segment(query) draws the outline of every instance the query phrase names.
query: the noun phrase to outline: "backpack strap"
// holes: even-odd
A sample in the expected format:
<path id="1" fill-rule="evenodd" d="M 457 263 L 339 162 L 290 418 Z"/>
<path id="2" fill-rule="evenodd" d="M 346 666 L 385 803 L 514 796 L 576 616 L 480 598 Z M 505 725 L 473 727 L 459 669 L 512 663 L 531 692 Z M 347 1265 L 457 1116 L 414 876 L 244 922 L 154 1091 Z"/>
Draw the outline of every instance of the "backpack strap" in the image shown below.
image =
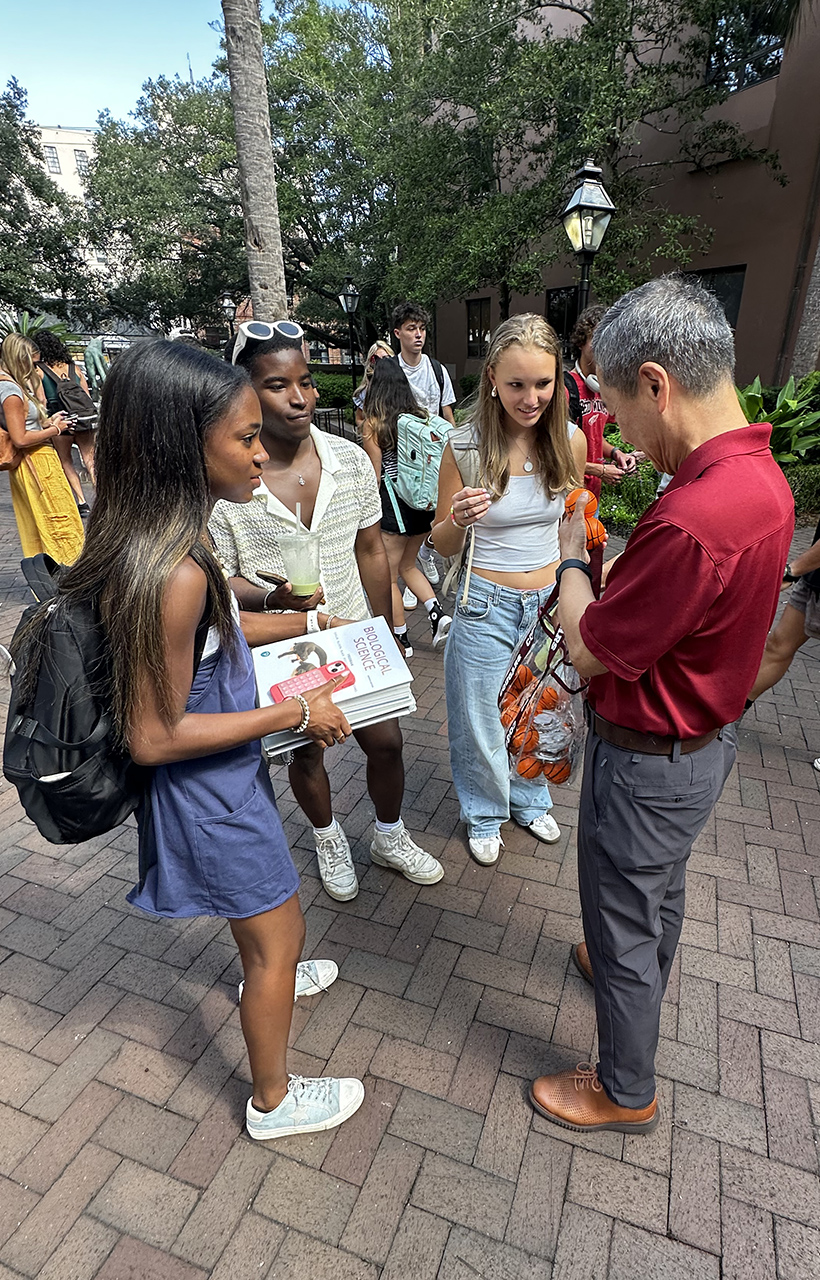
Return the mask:
<path id="1" fill-rule="evenodd" d="M 473 433 L 472 427 L 470 423 L 450 431 L 448 439 L 456 464 L 465 487 L 476 488 L 481 487 L 480 474 L 480 460 L 478 446 Z"/>
<path id="2" fill-rule="evenodd" d="M 443 396 L 444 386 L 444 370 L 442 364 L 434 357 L 430 356 L 429 358 L 437 382 L 441 393 Z"/>
<path id="3" fill-rule="evenodd" d="M 40 553 L 35 556 L 23 559 L 20 563 L 22 572 L 31 591 L 38 603 L 53 599 L 57 594 L 60 574 L 64 566 L 59 565 L 51 556 L 45 553 Z"/>
<path id="4" fill-rule="evenodd" d="M 406 527 L 398 503 L 398 497 L 396 493 L 392 479 L 385 472 L 383 475 L 383 480 L 394 511 L 399 529 L 402 535 L 406 534 Z"/>

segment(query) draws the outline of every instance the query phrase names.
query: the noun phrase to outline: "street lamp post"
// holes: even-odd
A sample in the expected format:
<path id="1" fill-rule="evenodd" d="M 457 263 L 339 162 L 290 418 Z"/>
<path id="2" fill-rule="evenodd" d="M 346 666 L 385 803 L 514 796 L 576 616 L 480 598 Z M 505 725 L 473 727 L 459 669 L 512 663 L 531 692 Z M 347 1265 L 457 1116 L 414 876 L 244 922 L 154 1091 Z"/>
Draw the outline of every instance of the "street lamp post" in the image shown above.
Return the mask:
<path id="1" fill-rule="evenodd" d="M 233 324 L 236 312 L 236 304 L 227 291 L 222 296 L 220 303 L 221 307 L 226 318 L 229 341 L 234 335 Z"/>
<path id="2" fill-rule="evenodd" d="M 601 180 L 602 170 L 589 158 L 576 174 L 578 185 L 570 198 L 562 215 L 562 221 L 568 237 L 581 265 L 581 275 L 578 291 L 578 310 L 580 314 L 588 306 L 590 286 L 590 269 L 595 256 L 600 248 L 615 207 Z"/>
<path id="3" fill-rule="evenodd" d="M 353 318 L 359 302 L 359 292 L 352 280 L 348 275 L 345 279 L 345 289 L 338 295 L 340 304 L 348 319 L 349 337 L 349 345 L 353 391 L 356 391 L 355 345 L 354 336 Z"/>

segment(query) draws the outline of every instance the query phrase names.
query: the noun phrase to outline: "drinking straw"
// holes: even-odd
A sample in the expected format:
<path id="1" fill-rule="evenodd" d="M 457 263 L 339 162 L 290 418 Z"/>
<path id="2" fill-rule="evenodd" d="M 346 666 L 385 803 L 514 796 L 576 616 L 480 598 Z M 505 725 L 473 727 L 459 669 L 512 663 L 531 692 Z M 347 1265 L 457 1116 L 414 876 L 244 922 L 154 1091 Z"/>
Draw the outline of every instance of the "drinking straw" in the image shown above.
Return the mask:
<path id="1" fill-rule="evenodd" d="M 300 532 L 302 527 L 301 516 L 301 504 L 297 500 L 296 507 L 297 531 L 298 534 Z"/>

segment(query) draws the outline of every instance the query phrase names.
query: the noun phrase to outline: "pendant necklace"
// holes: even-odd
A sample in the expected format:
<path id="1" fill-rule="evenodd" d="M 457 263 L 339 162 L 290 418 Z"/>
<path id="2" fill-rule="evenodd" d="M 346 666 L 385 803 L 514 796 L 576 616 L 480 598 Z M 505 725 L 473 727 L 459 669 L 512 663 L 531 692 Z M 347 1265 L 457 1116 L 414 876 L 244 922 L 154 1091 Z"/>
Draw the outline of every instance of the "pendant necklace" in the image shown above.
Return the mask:
<path id="1" fill-rule="evenodd" d="M 301 473 L 297 472 L 297 478 L 299 486 L 304 486 L 306 482 Z"/>
<path id="2" fill-rule="evenodd" d="M 525 456 L 525 459 L 522 465 L 524 472 L 528 474 L 532 473 L 534 469 L 534 465 L 531 459 L 528 451 Z M 522 447 L 515 441 L 516 448 L 522 453 L 524 453 Z"/>

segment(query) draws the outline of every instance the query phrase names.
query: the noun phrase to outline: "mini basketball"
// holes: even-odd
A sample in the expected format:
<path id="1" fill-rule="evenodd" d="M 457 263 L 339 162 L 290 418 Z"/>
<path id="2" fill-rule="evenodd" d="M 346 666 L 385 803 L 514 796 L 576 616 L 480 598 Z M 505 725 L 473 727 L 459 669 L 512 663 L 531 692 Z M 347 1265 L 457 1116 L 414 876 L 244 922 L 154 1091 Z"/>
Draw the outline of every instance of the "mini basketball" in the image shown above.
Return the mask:
<path id="1" fill-rule="evenodd" d="M 588 552 L 605 545 L 607 538 L 606 529 L 600 520 L 594 516 L 590 517 L 586 516 L 585 519 L 586 535 L 587 537 L 586 548 Z"/>
<path id="2" fill-rule="evenodd" d="M 560 784 L 567 781 L 571 772 L 571 764 L 569 760 L 563 760 L 555 762 L 543 764 L 543 775 L 550 781 L 556 784 Z"/>
<path id="3" fill-rule="evenodd" d="M 559 699 L 559 694 L 557 690 L 550 686 L 543 690 L 538 700 L 535 715 L 552 709 L 557 706 Z"/>
<path id="4" fill-rule="evenodd" d="M 585 518 L 593 516 L 598 506 L 598 500 L 590 490 L 583 488 L 577 488 L 570 491 L 565 500 L 565 514 L 571 516 L 574 512 L 577 501 L 580 495 L 585 493 L 588 497 L 584 511 Z"/>
<path id="5" fill-rule="evenodd" d="M 521 752 L 526 756 L 532 755 L 538 745 L 538 733 L 536 729 L 523 724 L 517 728 L 512 736 L 510 745 L 513 752 Z"/>
<path id="6" fill-rule="evenodd" d="M 543 763 L 539 760 L 532 756 L 526 755 L 521 758 L 516 767 L 517 771 L 522 777 L 533 778 L 539 775 L 543 770 Z"/>

